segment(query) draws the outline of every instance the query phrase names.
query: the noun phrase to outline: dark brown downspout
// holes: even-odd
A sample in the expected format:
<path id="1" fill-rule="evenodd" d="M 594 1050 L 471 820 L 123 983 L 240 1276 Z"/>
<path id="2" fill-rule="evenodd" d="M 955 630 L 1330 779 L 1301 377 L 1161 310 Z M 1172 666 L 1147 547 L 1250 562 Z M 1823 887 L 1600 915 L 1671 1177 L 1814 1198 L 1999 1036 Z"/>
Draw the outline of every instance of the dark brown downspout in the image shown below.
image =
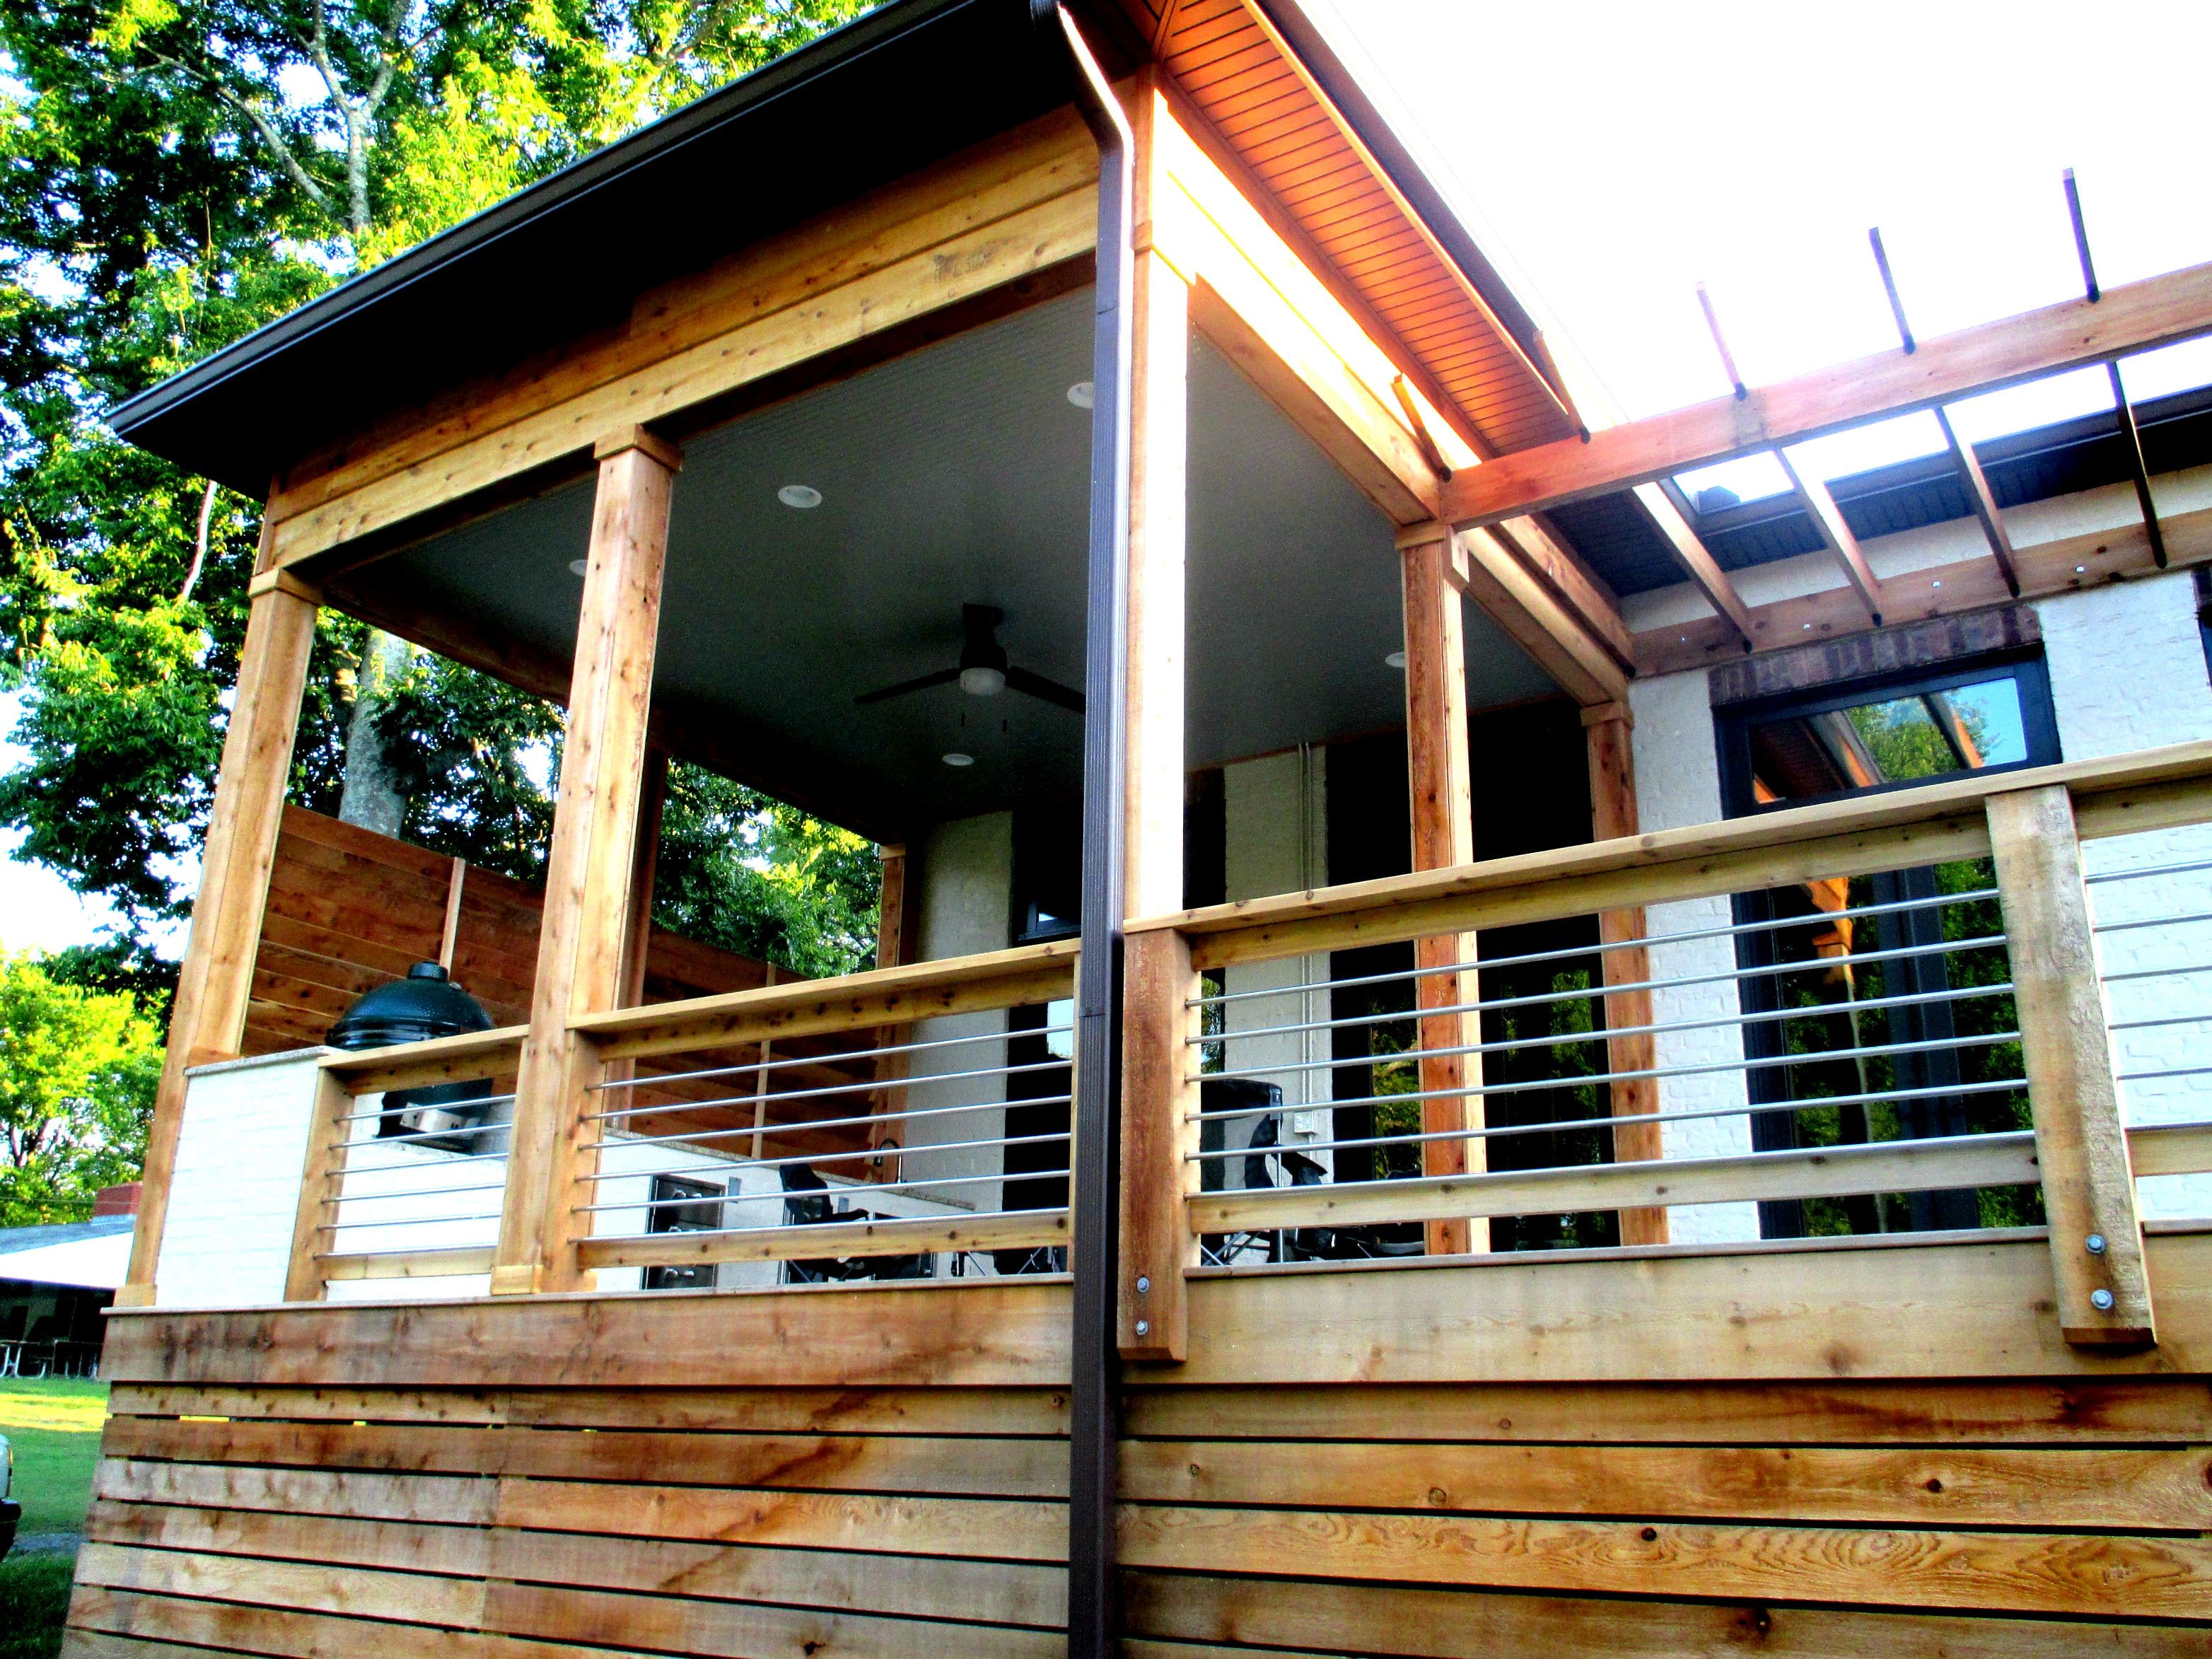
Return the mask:
<path id="1" fill-rule="evenodd" d="M 1120 1368 L 1115 1332 L 1126 757 L 1125 731 L 1132 327 L 1127 301 L 1132 279 L 1133 137 L 1121 108 L 1071 15 L 1054 0 L 1032 0 L 1031 19 L 1066 52 L 1074 100 L 1100 149 L 1087 584 L 1080 956 L 1076 986 L 1072 1191 L 1073 1245 L 1067 1652 L 1070 1659 L 1109 1659 L 1118 1650 L 1115 1528 Z"/>

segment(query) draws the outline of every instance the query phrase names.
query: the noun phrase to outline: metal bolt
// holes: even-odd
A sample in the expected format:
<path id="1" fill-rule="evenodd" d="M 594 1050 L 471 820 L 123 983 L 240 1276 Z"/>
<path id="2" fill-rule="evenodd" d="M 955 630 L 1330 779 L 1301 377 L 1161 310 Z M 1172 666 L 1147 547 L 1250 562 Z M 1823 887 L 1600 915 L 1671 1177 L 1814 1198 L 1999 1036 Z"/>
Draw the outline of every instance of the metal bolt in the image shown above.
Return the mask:
<path id="1" fill-rule="evenodd" d="M 1149 1322 L 1139 1319 L 1135 1323 L 1135 1334 L 1140 1337 L 1147 1335 L 1150 1329 Z M 2108 1293 L 2099 1292 L 2106 1295 L 2106 1304 L 2109 1306 L 2110 1297 Z"/>
<path id="2" fill-rule="evenodd" d="M 2107 1242 L 2104 1235 L 2092 1232 L 2085 1240 L 2085 1247 L 2089 1254 L 2095 1255 L 2101 1255 L 2106 1251 Z"/>
<path id="3" fill-rule="evenodd" d="M 1148 1276 L 1139 1276 L 1136 1282 L 1136 1290 L 1140 1294 L 1148 1293 L 1151 1287 L 1151 1281 Z M 2093 1248 L 2100 1250 L 2102 1247 L 2101 1239 Z"/>
<path id="4" fill-rule="evenodd" d="M 2091 1304 L 2100 1311 L 2109 1311 L 2113 1308 L 2115 1298 L 2110 1290 L 2100 1287 L 2093 1291 L 2090 1297 Z"/>

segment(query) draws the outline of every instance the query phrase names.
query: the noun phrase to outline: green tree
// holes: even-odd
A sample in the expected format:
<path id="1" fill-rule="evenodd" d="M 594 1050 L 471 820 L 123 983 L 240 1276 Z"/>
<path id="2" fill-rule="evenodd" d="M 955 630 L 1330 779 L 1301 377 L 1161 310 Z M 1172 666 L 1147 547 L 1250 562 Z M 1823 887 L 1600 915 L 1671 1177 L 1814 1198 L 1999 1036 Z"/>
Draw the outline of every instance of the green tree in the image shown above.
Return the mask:
<path id="1" fill-rule="evenodd" d="M 66 966 L 102 983 L 160 983 L 152 938 L 186 907 L 241 635 L 258 506 L 119 443 L 100 423 L 101 411 L 385 258 L 866 9 L 859 0 L 17 0 L 0 15 L 0 688 L 21 693 L 26 763 L 0 780 L 0 823 L 24 832 L 22 854 L 115 905 L 122 921 L 108 947 Z M 539 701 L 325 614 L 295 756 L 293 798 L 528 877 L 542 864 L 558 720 Z M 736 846 L 690 854 L 688 892 L 747 897 L 754 915 L 776 915 L 784 894 L 834 892 L 820 933 L 793 919 L 784 933 L 802 952 L 845 933 L 873 889 L 838 887 L 857 860 Z M 822 826 L 730 786 L 702 823 L 769 814 L 768 839 L 803 851 Z"/>
<path id="2" fill-rule="evenodd" d="M 129 994 L 98 992 L 56 979 L 33 954 L 0 954 L 0 1227 L 83 1218 L 99 1187 L 134 1179 L 140 1170 L 161 1054 L 156 1030 Z"/>

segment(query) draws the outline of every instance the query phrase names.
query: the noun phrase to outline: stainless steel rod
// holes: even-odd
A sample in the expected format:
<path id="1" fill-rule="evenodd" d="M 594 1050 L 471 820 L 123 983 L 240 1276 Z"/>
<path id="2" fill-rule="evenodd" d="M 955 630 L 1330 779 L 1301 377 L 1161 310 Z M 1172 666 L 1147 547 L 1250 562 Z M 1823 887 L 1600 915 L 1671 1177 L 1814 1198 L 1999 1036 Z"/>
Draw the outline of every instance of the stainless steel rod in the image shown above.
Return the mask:
<path id="1" fill-rule="evenodd" d="M 1072 1103 L 1071 1094 L 981 1102 L 938 1108 L 910 1108 L 895 1113 L 869 1114 L 839 1119 L 811 1120 L 690 1131 L 653 1136 L 624 1134 L 586 1144 L 587 1150 L 612 1146 L 694 1143 L 732 1137 L 743 1139 L 800 1131 L 812 1131 L 998 1109 L 1014 1105 Z M 755 1097 L 746 1097 L 741 1103 L 751 1104 Z"/>
<path id="2" fill-rule="evenodd" d="M 1789 918 L 1652 935 L 1610 943 L 1595 941 L 1586 946 L 1567 948 L 1515 957 L 1462 961 L 1438 966 L 1241 992 L 1225 992 L 1187 1000 L 1187 1006 L 1202 1006 L 1336 987 L 1352 987 L 1436 976 L 1445 974 L 1596 957 L 1638 947 L 1736 936 L 1753 933 L 1818 925 L 1822 922 L 1935 908 L 1996 897 L 1996 888 L 1822 912 L 1813 916 Z"/>
<path id="3" fill-rule="evenodd" d="M 590 1086 L 594 1092 L 727 1075 L 781 1070 L 805 1066 L 828 1066 L 848 1060 L 872 1059 L 888 1054 L 908 1054 L 984 1042 L 1003 1042 L 1026 1037 L 1068 1035 L 1072 1026 L 1058 1025 L 1021 1030 L 1000 1030 L 961 1036 L 925 1040 L 827 1054 L 800 1055 L 675 1073 L 659 1073 L 627 1079 L 608 1079 Z M 760 1040 L 739 1038 L 720 1045 L 702 1042 L 699 1047 L 734 1046 Z M 770 1033 L 768 1041 L 777 1041 L 777 1034 Z"/>

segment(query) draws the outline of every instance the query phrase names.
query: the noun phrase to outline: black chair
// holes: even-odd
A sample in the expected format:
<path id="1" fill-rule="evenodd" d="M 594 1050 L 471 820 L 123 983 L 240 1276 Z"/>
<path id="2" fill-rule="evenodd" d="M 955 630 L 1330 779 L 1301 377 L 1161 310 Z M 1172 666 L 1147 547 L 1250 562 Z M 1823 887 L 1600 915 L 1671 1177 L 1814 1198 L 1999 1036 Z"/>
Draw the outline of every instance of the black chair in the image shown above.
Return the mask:
<path id="1" fill-rule="evenodd" d="M 856 1218 L 835 1212 L 827 1182 L 806 1164 L 790 1164 L 781 1166 L 779 1173 L 786 1196 L 783 1206 L 785 1226 L 814 1226 Z M 799 1284 L 839 1282 L 856 1277 L 854 1262 L 841 1259 L 821 1258 L 784 1261 L 784 1282 Z"/>

